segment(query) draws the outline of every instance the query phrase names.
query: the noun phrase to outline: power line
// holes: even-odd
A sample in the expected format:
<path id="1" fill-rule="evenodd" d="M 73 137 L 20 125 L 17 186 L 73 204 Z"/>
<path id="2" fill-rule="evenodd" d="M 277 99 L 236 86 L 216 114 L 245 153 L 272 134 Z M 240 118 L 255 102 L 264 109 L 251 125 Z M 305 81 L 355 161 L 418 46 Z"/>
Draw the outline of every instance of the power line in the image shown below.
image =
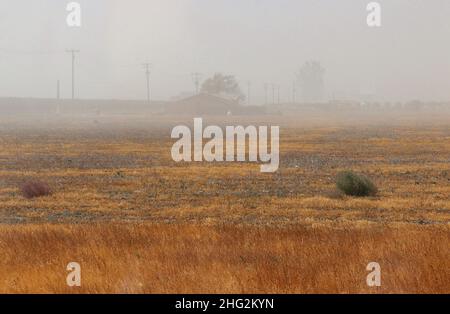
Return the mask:
<path id="1" fill-rule="evenodd" d="M 71 53 L 72 57 L 72 99 L 76 98 L 75 97 L 75 61 L 76 53 L 78 53 L 81 51 L 72 49 L 70 50 L 66 50 L 66 52 Z"/>

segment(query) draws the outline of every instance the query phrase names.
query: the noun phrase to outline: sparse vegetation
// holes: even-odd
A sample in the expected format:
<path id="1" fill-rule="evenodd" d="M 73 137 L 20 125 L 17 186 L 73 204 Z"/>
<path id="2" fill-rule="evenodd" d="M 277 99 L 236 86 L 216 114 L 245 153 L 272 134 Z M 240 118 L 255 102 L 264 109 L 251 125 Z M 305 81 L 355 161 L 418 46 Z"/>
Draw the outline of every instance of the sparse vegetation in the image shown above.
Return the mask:
<path id="1" fill-rule="evenodd" d="M 36 180 L 31 180 L 33 181 L 28 181 L 22 184 L 21 187 L 21 192 L 24 197 L 28 199 L 29 199 L 46 196 L 51 195 L 51 190 L 48 184 L 44 182 Z"/>
<path id="2" fill-rule="evenodd" d="M 448 249 L 450 217 L 448 159 L 450 153 L 448 117 L 441 123 L 420 126 L 405 124 L 402 128 L 369 126 L 363 120 L 358 128 L 352 118 L 352 128 L 321 121 L 319 129 L 315 121 L 294 117 L 289 127 L 282 127 L 280 152 L 281 168 L 276 174 L 261 174 L 256 163 L 174 163 L 170 157 L 171 139 L 163 117 L 126 121 L 104 116 L 101 125 L 92 126 L 92 121 L 67 120 L 53 129 L 49 123 L 31 130 L 28 122 L 24 128 L 2 129 L 0 176 L 0 292 L 115 292 L 143 292 L 326 293 L 364 292 L 375 293 L 411 292 L 450 293 Z M 382 187 L 378 197 L 356 198 L 326 193 L 336 188 L 335 178 L 341 169 L 349 169 L 372 176 L 376 173 Z M 52 196 L 29 200 L 18 196 L 18 187 L 25 177 L 44 182 L 55 189 Z M 380 262 L 383 271 L 382 288 L 369 289 L 365 283 L 366 265 L 372 261 Z M 82 288 L 68 288 L 65 283 L 66 266 L 71 260 L 82 264 Z"/>
<path id="3" fill-rule="evenodd" d="M 377 194 L 378 190 L 376 186 L 367 176 L 350 171 L 344 171 L 337 174 L 336 185 L 338 189 L 347 195 L 352 196 L 357 196 L 361 197 L 366 196 L 374 196 Z"/>

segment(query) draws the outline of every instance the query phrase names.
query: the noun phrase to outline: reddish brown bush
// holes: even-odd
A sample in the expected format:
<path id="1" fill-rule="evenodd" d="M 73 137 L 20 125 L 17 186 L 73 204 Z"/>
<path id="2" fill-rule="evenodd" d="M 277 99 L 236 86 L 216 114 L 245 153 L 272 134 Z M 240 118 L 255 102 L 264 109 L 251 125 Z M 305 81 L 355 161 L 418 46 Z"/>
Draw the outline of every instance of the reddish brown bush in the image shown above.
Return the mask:
<path id="1" fill-rule="evenodd" d="M 39 181 L 28 181 L 21 186 L 21 191 L 23 196 L 29 199 L 39 197 L 51 195 L 51 191 L 50 187 L 46 183 Z"/>

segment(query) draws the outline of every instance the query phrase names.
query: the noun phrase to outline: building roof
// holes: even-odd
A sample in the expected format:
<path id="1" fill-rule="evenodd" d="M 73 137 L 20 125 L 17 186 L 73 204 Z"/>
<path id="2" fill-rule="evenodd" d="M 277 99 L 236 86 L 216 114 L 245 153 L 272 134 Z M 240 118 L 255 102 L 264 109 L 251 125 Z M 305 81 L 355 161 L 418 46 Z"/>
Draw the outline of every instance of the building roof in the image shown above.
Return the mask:
<path id="1" fill-rule="evenodd" d="M 201 93 L 196 95 L 185 98 L 171 103 L 166 105 L 166 113 L 180 114 L 215 115 L 224 115 L 230 112 L 232 113 L 237 110 L 241 106 L 235 101 L 231 100 L 215 95 L 205 93 Z"/>

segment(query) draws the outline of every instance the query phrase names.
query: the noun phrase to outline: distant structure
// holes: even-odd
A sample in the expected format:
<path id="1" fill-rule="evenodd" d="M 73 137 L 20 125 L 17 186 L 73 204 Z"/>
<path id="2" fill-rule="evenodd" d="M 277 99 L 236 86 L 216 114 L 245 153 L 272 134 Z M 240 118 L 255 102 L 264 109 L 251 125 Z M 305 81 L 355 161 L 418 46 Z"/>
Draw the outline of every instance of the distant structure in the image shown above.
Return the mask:
<path id="1" fill-rule="evenodd" d="M 296 83 L 297 82 L 293 81 L 292 88 L 292 103 L 296 103 Z"/>
<path id="2" fill-rule="evenodd" d="M 264 103 L 267 107 L 268 103 L 268 85 L 266 82 L 264 85 Z"/>
<path id="3" fill-rule="evenodd" d="M 56 93 L 56 110 L 55 110 L 57 115 L 60 115 L 61 111 L 60 106 L 60 80 L 57 80 Z"/>
<path id="4" fill-rule="evenodd" d="M 277 103 L 280 104 L 280 87 L 278 84 L 277 89 Z"/>
<path id="5" fill-rule="evenodd" d="M 57 80 L 56 89 L 56 99 L 58 99 L 59 101 L 60 97 L 60 80 Z"/>
<path id="6" fill-rule="evenodd" d="M 76 99 L 75 98 L 75 63 L 76 53 L 78 53 L 81 51 L 73 49 L 69 49 L 65 51 L 69 53 L 70 53 L 72 58 L 72 96 L 72 100 Z"/>
<path id="7" fill-rule="evenodd" d="M 215 95 L 206 93 L 200 93 L 165 105 L 165 114 L 189 115 L 193 116 L 216 115 L 224 116 L 237 115 L 264 114 L 264 108 L 257 106 L 241 106 L 237 100 L 229 99 Z"/>
<path id="8" fill-rule="evenodd" d="M 247 83 L 247 105 L 251 105 L 251 83 L 249 80 Z"/>
<path id="9" fill-rule="evenodd" d="M 149 63 L 144 63 L 143 66 L 145 70 L 146 77 L 147 95 L 147 102 L 150 103 L 151 101 L 150 83 L 150 78 L 151 70 L 150 72 L 151 64 Z"/>
<path id="10" fill-rule="evenodd" d="M 272 104 L 275 104 L 275 85 L 276 84 L 272 83 Z"/>
<path id="11" fill-rule="evenodd" d="M 200 88 L 200 83 L 202 74 L 198 72 L 193 72 L 195 73 L 191 73 L 192 79 L 195 86 L 195 94 L 199 94 Z"/>

